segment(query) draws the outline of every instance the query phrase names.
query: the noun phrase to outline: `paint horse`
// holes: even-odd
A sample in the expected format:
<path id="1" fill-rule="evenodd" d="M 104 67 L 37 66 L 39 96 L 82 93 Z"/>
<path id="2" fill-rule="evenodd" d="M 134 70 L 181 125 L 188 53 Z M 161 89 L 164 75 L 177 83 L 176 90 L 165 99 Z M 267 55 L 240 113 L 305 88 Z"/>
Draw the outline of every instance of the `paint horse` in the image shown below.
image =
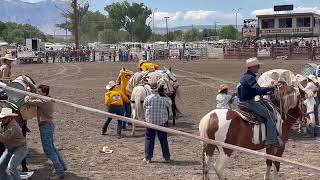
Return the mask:
<path id="1" fill-rule="evenodd" d="M 158 83 L 159 85 L 163 85 L 167 96 L 170 97 L 173 103 L 172 107 L 173 117 L 173 123 L 175 126 L 176 112 L 175 98 L 179 93 L 178 88 L 179 86 L 176 79 L 175 75 L 168 69 L 164 69 L 166 70 L 161 70 L 153 72 L 141 72 L 135 73 L 131 79 L 129 80 L 127 88 L 127 92 L 130 93 L 131 91 L 131 98 L 132 118 L 134 119 L 141 120 L 145 121 L 145 113 L 143 108 L 143 104 L 144 100 L 147 96 L 151 94 L 151 89 L 149 85 L 149 79 L 154 78 L 158 78 Z M 135 131 L 135 126 L 133 123 L 131 135 L 132 134 L 133 136 Z"/>
<path id="2" fill-rule="evenodd" d="M 266 152 L 269 154 L 281 157 L 285 149 L 285 146 L 279 148 L 275 148 L 265 145 L 265 125 L 262 123 L 259 126 L 247 121 L 248 118 L 238 111 L 237 110 L 215 109 L 202 118 L 199 125 L 200 136 L 238 146 L 254 150 L 260 150 L 266 148 Z M 279 134 L 284 142 L 288 141 L 289 132 L 294 123 L 305 114 L 312 114 L 312 112 L 304 112 L 315 104 L 313 94 L 309 92 L 305 92 L 301 89 L 293 86 L 289 86 L 284 83 L 279 83 L 279 84 L 272 97 L 270 97 L 273 104 L 276 109 L 276 117 L 282 117 L 276 124 Z M 214 165 L 214 169 L 219 179 L 223 179 L 223 170 L 233 151 L 228 149 L 209 144 L 203 144 L 203 171 L 205 179 L 209 179 L 209 172 L 213 154 L 215 149 L 218 149 L 219 155 Z M 269 160 L 266 161 L 267 167 L 265 179 L 270 179 L 270 175 L 272 164 L 274 165 L 274 179 L 278 179 L 279 177 L 278 173 L 280 168 L 280 162 L 276 162 Z"/>

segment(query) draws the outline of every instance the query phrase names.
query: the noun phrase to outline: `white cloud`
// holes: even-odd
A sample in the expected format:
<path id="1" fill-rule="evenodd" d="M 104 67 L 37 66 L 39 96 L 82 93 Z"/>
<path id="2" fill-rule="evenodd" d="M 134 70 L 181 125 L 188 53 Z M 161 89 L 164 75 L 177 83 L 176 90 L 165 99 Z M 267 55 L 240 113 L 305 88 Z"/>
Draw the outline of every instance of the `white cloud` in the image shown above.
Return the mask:
<path id="1" fill-rule="evenodd" d="M 302 13 L 311 12 L 320 14 L 320 10 L 319 7 L 296 7 L 298 8 L 294 8 L 294 10 L 290 12 L 295 13 Z M 274 10 L 272 9 L 274 8 L 270 8 L 268 9 L 262 9 L 253 11 L 251 14 L 255 16 L 258 15 L 264 15 L 275 14 Z M 276 14 L 284 14 L 288 12 L 286 11 L 282 11 L 281 13 L 281 11 Z"/>
<path id="2" fill-rule="evenodd" d="M 181 12 L 183 11 L 171 12 L 167 12 L 163 11 L 155 12 L 154 16 L 155 22 L 155 26 L 158 27 L 165 27 L 165 21 L 164 17 L 170 17 L 168 21 L 169 26 L 172 27 L 184 25 L 213 25 L 215 21 L 219 22 L 219 24 L 234 24 L 235 22 L 235 15 L 233 12 L 229 12 L 211 11 L 198 10 L 196 11 L 189 11 Z M 242 17 L 243 18 L 241 14 L 238 14 L 238 22 L 241 22 Z M 151 16 L 150 19 L 151 21 Z"/>

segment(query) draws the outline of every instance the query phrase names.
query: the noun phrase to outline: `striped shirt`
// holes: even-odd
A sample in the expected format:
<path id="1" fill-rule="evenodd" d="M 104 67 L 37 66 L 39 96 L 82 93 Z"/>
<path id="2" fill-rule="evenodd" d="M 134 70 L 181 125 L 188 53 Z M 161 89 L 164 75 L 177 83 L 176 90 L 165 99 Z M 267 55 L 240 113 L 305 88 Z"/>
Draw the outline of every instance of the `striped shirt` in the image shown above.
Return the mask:
<path id="1" fill-rule="evenodd" d="M 172 103 L 171 99 L 167 97 L 163 97 L 161 96 L 157 93 L 149 95 L 145 98 L 144 103 L 143 105 L 145 110 L 145 114 L 146 122 L 151 123 L 157 125 L 163 125 L 169 119 L 169 115 L 171 115 L 172 111 L 171 107 Z"/>

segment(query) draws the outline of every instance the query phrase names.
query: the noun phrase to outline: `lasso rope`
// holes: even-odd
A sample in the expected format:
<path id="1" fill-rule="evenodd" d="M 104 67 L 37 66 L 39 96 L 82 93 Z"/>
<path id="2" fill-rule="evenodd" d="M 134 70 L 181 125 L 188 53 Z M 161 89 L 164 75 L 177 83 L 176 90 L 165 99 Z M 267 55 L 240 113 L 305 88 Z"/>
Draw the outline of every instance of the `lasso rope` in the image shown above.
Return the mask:
<path id="1" fill-rule="evenodd" d="M 84 110 L 89 112 L 102 114 L 107 116 L 113 119 L 120 120 L 127 122 L 132 123 L 143 126 L 147 128 L 151 128 L 156 130 L 178 135 L 206 143 L 232 150 L 241 152 L 258 157 L 288 164 L 293 165 L 297 167 L 312 171 L 315 173 L 320 174 L 320 167 L 313 166 L 311 165 L 298 162 L 286 159 L 281 157 L 275 156 L 261 152 L 230 144 L 210 139 L 198 136 L 188 133 L 168 128 L 137 120 L 114 114 L 100 110 L 85 106 L 62 100 L 40 95 L 17 89 L 6 86 L 0 84 L 0 87 L 10 91 L 14 91 L 21 94 L 30 96 L 45 100 L 54 102 Z"/>

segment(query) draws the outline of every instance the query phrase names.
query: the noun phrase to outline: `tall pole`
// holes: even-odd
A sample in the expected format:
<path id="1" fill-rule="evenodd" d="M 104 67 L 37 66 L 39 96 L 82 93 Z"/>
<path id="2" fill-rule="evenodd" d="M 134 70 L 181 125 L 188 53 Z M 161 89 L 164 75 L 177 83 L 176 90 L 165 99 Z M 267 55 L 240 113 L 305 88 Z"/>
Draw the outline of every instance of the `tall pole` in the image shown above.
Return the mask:
<path id="1" fill-rule="evenodd" d="M 155 28 L 155 12 L 157 9 L 156 7 L 153 11 L 153 21 L 152 19 L 153 23 L 153 28 L 152 29 L 154 34 Z"/>
<path id="2" fill-rule="evenodd" d="M 220 23 L 216 21 L 214 23 L 215 32 L 215 36 L 218 36 L 217 27 L 217 23 Z"/>
<path id="3" fill-rule="evenodd" d="M 78 5 L 77 0 L 72 0 L 72 4 L 74 15 L 74 34 L 75 40 L 76 52 L 77 56 L 76 54 L 76 60 L 79 61 L 78 51 L 79 49 L 79 22 L 78 17 L 79 19 L 78 10 Z"/>
<path id="4" fill-rule="evenodd" d="M 168 32 L 169 34 L 168 27 L 168 19 L 171 17 L 164 17 L 166 21 L 166 30 L 167 36 L 166 34 L 167 38 L 166 37 L 167 41 L 167 46 L 169 49 L 169 42 L 168 44 L 169 40 L 169 38 L 168 34 L 169 36 Z"/>
<path id="5" fill-rule="evenodd" d="M 233 9 L 233 10 L 235 13 L 236 17 L 236 21 L 235 26 L 236 24 L 236 29 L 238 32 L 238 15 L 241 9 L 242 11 L 242 8 L 237 8 L 239 9 Z"/>
<path id="6" fill-rule="evenodd" d="M 67 43 L 68 42 L 67 39 L 68 34 L 67 25 L 68 24 L 67 15 L 65 18 L 65 42 Z"/>

